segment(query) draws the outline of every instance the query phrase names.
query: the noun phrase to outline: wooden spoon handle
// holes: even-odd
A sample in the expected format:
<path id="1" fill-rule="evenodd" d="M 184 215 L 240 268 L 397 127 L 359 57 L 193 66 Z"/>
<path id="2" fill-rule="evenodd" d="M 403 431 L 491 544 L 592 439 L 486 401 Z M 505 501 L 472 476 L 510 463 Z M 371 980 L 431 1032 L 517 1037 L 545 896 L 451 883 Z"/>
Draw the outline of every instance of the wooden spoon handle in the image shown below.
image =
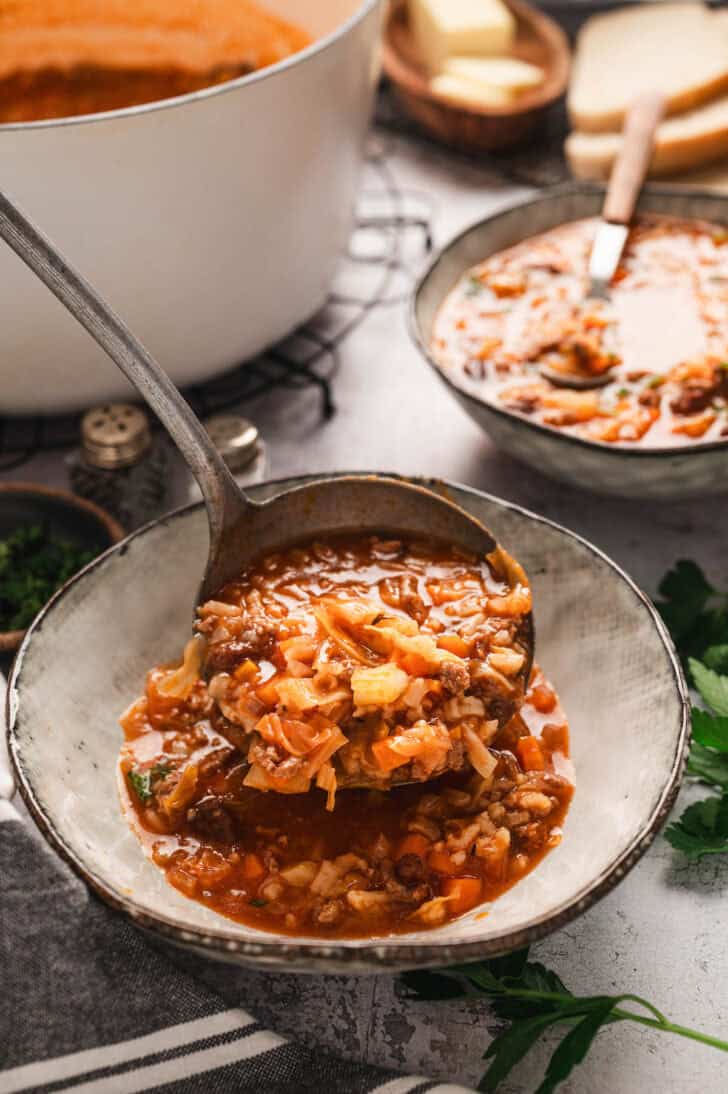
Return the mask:
<path id="1" fill-rule="evenodd" d="M 626 225 L 630 223 L 651 159 L 656 129 L 663 116 L 666 104 L 664 96 L 657 92 L 647 92 L 638 97 L 628 110 L 623 128 L 619 152 L 611 173 L 602 215 L 608 222 Z"/>

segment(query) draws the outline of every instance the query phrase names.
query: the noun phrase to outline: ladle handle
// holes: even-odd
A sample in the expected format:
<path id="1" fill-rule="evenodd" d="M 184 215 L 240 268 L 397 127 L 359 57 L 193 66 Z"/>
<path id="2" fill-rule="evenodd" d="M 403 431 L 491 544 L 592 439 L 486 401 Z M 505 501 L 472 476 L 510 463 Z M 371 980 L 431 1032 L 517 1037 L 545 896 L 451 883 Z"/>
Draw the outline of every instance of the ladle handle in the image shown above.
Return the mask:
<path id="1" fill-rule="evenodd" d="M 165 372 L 119 317 L 79 272 L 73 268 L 51 242 L 0 189 L 0 236 L 86 329 L 117 365 L 168 430 L 200 486 L 208 510 L 211 537 L 214 542 L 229 521 L 239 517 L 246 501 L 203 426 Z"/>
<path id="2" fill-rule="evenodd" d="M 663 116 L 666 104 L 664 96 L 658 92 L 646 92 L 634 100 L 626 115 L 618 155 L 610 176 L 602 215 L 607 222 L 628 225 L 631 221 L 642 186 L 646 177 L 652 155 L 656 130 Z"/>

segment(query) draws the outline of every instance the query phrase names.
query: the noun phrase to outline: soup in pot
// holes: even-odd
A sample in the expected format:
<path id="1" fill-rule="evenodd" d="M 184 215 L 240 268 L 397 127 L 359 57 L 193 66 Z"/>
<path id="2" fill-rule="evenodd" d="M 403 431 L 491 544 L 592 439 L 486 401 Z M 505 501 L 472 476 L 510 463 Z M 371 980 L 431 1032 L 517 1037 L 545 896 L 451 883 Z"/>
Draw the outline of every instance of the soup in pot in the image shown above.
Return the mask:
<path id="1" fill-rule="evenodd" d="M 310 35 L 249 0 L 12 0 L 0 0 L 0 123 L 33 121 L 108 111 L 185 94 L 244 75 L 288 57 L 310 43 Z"/>

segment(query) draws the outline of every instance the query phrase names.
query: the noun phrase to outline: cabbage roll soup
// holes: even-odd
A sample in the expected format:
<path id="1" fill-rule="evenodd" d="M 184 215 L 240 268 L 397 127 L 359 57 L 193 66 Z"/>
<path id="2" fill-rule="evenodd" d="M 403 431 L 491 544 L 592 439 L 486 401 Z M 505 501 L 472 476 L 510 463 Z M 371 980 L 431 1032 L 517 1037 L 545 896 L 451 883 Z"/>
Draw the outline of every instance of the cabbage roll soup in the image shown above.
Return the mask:
<path id="1" fill-rule="evenodd" d="M 492 900 L 535 866 L 558 841 L 573 787 L 566 719 L 555 692 L 532 661 L 531 592 L 522 568 L 500 548 L 481 560 L 448 545 L 379 537 L 338 537 L 266 556 L 199 608 L 195 631 L 180 664 L 156 667 L 148 674 L 144 694 L 124 713 L 119 778 L 123 807 L 146 852 L 175 888 L 231 918 L 278 933 L 347 937 L 379 935 L 435 926 Z"/>
<path id="2" fill-rule="evenodd" d="M 640 447 L 674 447 L 728 439 L 728 232 L 720 225 L 646 215 L 635 220 L 611 288 L 609 301 L 587 299 L 589 257 L 597 220 L 587 219 L 561 226 L 497 254 L 467 272 L 445 300 L 435 321 L 431 349 L 434 359 L 453 383 L 479 398 L 543 425 L 593 442 Z M 542 377 L 541 366 L 568 379 L 603 378 L 606 385 L 588 390 L 569 389 Z"/>

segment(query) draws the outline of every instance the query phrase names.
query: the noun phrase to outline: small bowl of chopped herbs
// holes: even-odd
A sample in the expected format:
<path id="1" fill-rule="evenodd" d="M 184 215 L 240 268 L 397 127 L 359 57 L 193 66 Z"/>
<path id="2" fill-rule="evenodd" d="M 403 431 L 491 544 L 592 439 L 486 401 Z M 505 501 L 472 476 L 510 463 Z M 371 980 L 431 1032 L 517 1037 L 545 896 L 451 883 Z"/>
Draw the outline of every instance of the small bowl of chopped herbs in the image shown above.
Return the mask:
<path id="1" fill-rule="evenodd" d="M 25 483 L 0 484 L 0 652 L 10 652 L 18 647 L 30 622 L 58 589 L 89 562 L 124 536 L 122 527 L 101 508 L 66 491 Z"/>

